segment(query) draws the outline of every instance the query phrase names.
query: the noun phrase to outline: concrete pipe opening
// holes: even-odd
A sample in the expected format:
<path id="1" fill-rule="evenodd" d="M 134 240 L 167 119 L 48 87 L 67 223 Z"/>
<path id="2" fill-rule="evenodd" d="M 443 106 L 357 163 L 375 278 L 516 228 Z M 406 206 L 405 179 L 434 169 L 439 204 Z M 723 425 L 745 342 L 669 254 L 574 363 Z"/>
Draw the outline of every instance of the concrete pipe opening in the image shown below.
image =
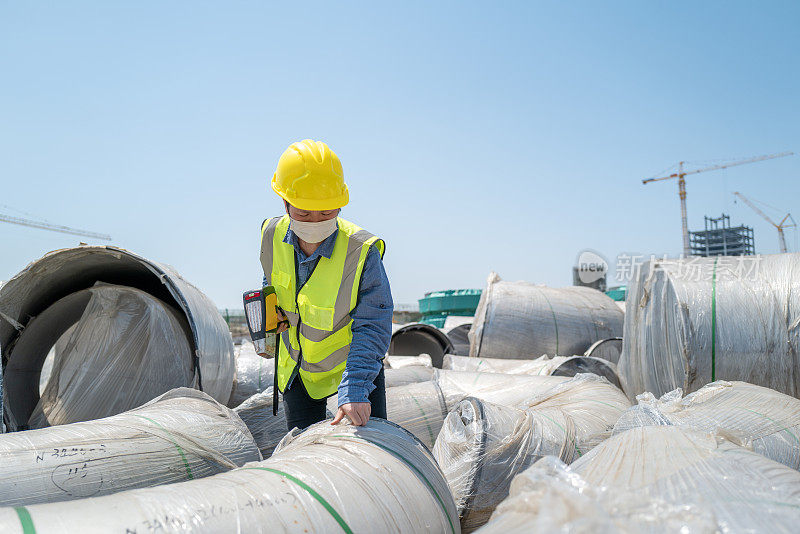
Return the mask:
<path id="1" fill-rule="evenodd" d="M 435 327 L 422 323 L 413 323 L 402 327 L 393 333 L 388 351 L 389 355 L 417 356 L 424 353 L 430 355 L 433 366 L 441 369 L 443 360 L 445 354 L 450 353 L 454 350 L 452 342 L 444 333 Z"/>
<path id="2" fill-rule="evenodd" d="M 191 386 L 202 390 L 220 402 L 227 402 L 231 393 L 234 374 L 233 348 L 226 324 L 211 301 L 170 267 L 114 247 L 82 246 L 52 252 L 33 262 L 0 289 L 0 349 L 2 356 L 5 391 L 4 419 L 9 430 L 23 430 L 32 422 L 39 426 L 47 424 L 48 414 L 40 405 L 39 384 L 42 368 L 49 351 L 57 344 L 69 358 L 53 361 L 53 372 L 71 372 L 70 377 L 51 375 L 42 397 L 51 388 L 50 403 L 62 413 L 52 422 L 65 423 L 112 415 L 142 404 L 140 396 L 146 394 L 150 399 L 177 386 Z M 117 375 L 118 381 L 108 380 L 100 388 L 83 372 L 84 380 L 75 380 L 82 357 L 106 368 L 106 372 Z M 126 355 L 132 355 L 148 367 L 143 374 L 131 365 L 122 365 Z M 150 350 L 143 354 L 135 341 L 148 343 Z M 149 310 L 146 319 L 141 316 L 142 310 Z M 77 401 L 83 406 L 75 411 Z"/>

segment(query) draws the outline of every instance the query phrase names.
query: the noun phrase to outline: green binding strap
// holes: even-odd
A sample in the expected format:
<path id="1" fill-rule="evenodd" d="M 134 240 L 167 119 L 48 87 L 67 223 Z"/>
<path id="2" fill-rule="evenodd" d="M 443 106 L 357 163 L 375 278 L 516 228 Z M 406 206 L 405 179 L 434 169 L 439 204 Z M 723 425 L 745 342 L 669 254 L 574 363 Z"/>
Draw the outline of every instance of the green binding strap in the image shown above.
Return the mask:
<path id="1" fill-rule="evenodd" d="M 15 513 L 16 511 L 18 517 L 24 534 L 36 534 L 36 530 L 35 528 L 30 514 L 26 507 L 22 506 L 17 506 L 19 507 L 14 507 Z"/>
<path id="2" fill-rule="evenodd" d="M 424 482 L 437 499 L 440 508 L 448 520 L 451 531 L 454 534 L 456 533 L 452 520 L 443 500 L 432 484 L 418 468 L 414 464 L 399 453 L 375 441 L 373 441 L 361 435 L 349 434 L 331 434 L 331 437 L 349 438 L 358 441 L 363 441 L 379 448 L 387 452 L 400 460 L 414 471 Z"/>
<path id="3" fill-rule="evenodd" d="M 715 351 L 716 339 L 716 277 L 718 257 L 716 257 L 713 265 L 712 284 L 712 299 L 711 310 L 712 322 L 711 329 L 712 327 L 711 338 L 711 363 L 712 367 L 711 378 L 712 382 L 715 381 L 716 371 Z"/>
<path id="4" fill-rule="evenodd" d="M 273 473 L 283 477 L 298 485 L 308 493 L 323 506 L 328 513 L 333 517 L 345 533 L 352 534 L 353 531 L 342 517 L 333 507 L 328 501 L 306 483 L 292 475 L 276 469 L 265 467 L 244 467 L 240 470 L 261 470 Z"/>
<path id="5" fill-rule="evenodd" d="M 187 472 L 188 478 L 193 479 L 194 478 L 190 468 L 190 466 L 183 450 L 168 430 L 156 421 L 147 417 L 136 414 L 131 414 L 137 417 L 147 420 L 161 429 L 166 433 L 169 439 L 173 444 L 175 446 L 181 457 Z"/>

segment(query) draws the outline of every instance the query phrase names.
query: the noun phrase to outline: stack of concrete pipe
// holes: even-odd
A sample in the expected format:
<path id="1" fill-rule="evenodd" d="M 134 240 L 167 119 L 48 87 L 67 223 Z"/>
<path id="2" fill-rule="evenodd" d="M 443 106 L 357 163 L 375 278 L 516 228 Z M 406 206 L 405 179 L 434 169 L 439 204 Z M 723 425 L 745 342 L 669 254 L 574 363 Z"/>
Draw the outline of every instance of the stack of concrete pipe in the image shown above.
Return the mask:
<path id="1" fill-rule="evenodd" d="M 505 534 L 520 532 L 796 532 L 800 516 L 800 472 L 712 434 L 678 426 L 646 426 L 631 429 L 609 439 L 569 466 L 554 458 L 540 460 L 513 481 L 509 497 L 498 506 L 490 521 L 478 532 Z"/>
<path id="2" fill-rule="evenodd" d="M 41 429 L 10 433 L 0 436 L 0 454 L 4 460 L 0 466 L 0 505 L 13 506 L 70 500 L 109 494 L 129 489 L 147 487 L 200 478 L 223 472 L 261 458 L 253 438 L 238 416 L 203 393 L 190 388 L 179 388 L 164 394 L 141 407 L 108 418 Z"/>
<path id="3" fill-rule="evenodd" d="M 456 534 L 460 532 L 457 513 L 446 483 L 430 453 L 412 435 L 393 424 L 382 420 L 372 420 L 364 427 L 332 426 L 325 422 L 313 426 L 300 435 L 286 437 L 272 458 L 208 478 L 153 488 L 134 490 L 92 499 L 0 509 L 0 531 L 11 534 L 35 531 L 39 534 L 62 533 L 189 531 L 197 533 L 290 531 L 297 532 L 368 532 L 379 530 L 402 532 L 427 532 Z"/>
<path id="4" fill-rule="evenodd" d="M 581 355 L 594 343 L 600 340 L 622 336 L 624 314 L 608 296 L 592 288 L 580 287 L 553 288 L 522 282 L 503 282 L 496 273 L 491 273 L 481 297 L 469 335 L 470 341 L 470 357 L 481 357 L 517 359 L 532 359 L 544 354 L 561 355 Z"/>
<path id="5" fill-rule="evenodd" d="M 515 392 L 519 397 L 499 397 L 496 392 L 489 394 L 507 403 L 502 405 L 475 398 L 464 399 L 447 416 L 434 448 L 434 454 L 448 481 L 460 512 L 463 530 L 469 531 L 483 524 L 497 505 L 507 495 L 512 478 L 545 455 L 554 455 L 568 463 L 591 450 L 611 435 L 614 424 L 630 404 L 623 392 L 596 375 L 583 374 L 550 384 L 537 379 L 546 378 L 520 376 L 512 388 L 526 393 Z M 476 388 L 476 394 L 486 396 L 480 388 Z"/>
<path id="6" fill-rule="evenodd" d="M 759 256 L 724 257 L 650 261 L 640 266 L 628 288 L 623 354 L 619 366 L 623 386 L 630 397 L 645 392 L 660 396 L 679 387 L 688 394 L 715 380 L 737 380 L 767 387 L 796 397 L 800 395 L 800 253 Z"/>
<path id="7" fill-rule="evenodd" d="M 4 419 L 8 430 L 101 417 L 132 408 L 176 386 L 189 386 L 202 390 L 220 402 L 227 403 L 232 390 L 234 374 L 233 347 L 226 323 L 210 300 L 169 266 L 151 261 L 123 249 L 101 246 L 81 246 L 52 252 L 31 264 L 0 288 L 0 343 L 5 391 Z M 66 359 L 56 362 L 41 404 L 39 392 L 41 367 L 51 348 L 65 335 Z M 91 366 L 81 365 L 82 355 L 89 355 Z M 120 317 L 102 316 L 103 311 L 118 313 Z M 125 322 L 126 315 L 135 322 Z"/>
<path id="8" fill-rule="evenodd" d="M 650 392 L 637 396 L 638 404 L 621 415 L 614 428 L 614 435 L 636 427 L 654 425 L 674 425 L 718 434 L 737 444 L 790 467 L 800 470 L 800 400 L 771 389 L 742 382 L 716 381 L 684 397 L 680 389 L 668 393 L 657 399 Z"/>

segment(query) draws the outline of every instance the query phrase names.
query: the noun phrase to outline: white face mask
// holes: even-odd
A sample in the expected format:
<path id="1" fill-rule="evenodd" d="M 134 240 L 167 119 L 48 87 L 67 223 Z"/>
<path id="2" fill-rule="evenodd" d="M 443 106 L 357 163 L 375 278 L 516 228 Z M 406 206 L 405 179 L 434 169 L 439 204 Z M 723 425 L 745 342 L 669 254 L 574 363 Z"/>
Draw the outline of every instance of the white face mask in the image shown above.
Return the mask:
<path id="1" fill-rule="evenodd" d="M 291 219 L 290 224 L 290 229 L 295 233 L 297 237 L 306 242 L 311 244 L 320 243 L 336 231 L 337 227 L 337 220 L 335 217 L 328 220 L 317 222 L 305 222 Z"/>

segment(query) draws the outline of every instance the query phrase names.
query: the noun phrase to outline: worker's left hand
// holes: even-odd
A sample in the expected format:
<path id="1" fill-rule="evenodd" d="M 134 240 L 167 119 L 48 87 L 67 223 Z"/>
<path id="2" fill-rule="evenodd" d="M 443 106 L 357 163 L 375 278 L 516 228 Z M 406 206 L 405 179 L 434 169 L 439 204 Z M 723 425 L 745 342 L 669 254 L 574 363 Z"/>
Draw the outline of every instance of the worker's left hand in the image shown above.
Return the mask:
<path id="1" fill-rule="evenodd" d="M 331 425 L 335 425 L 341 421 L 346 414 L 352 423 L 357 426 L 363 426 L 368 422 L 371 412 L 371 402 L 359 402 L 357 403 L 345 403 L 339 407 Z"/>

